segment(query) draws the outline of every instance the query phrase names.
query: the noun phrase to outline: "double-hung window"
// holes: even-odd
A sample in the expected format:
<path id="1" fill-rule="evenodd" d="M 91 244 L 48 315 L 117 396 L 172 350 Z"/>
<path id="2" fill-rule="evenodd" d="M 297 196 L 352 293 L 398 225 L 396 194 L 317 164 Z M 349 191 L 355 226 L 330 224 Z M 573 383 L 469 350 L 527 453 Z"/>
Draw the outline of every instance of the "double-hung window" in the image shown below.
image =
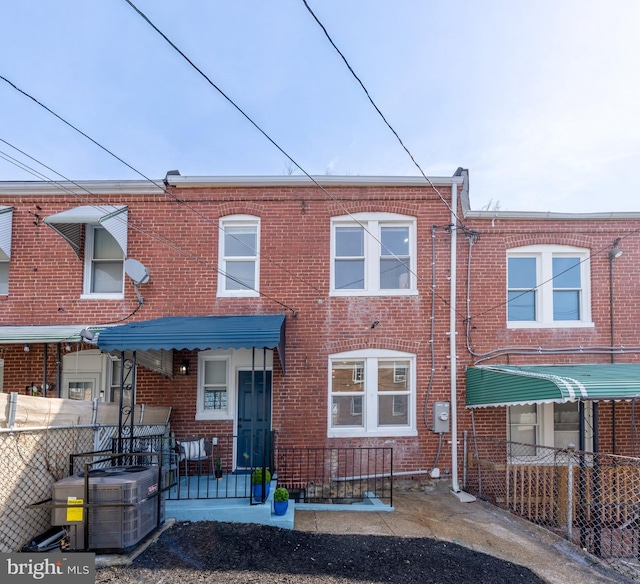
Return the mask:
<path id="1" fill-rule="evenodd" d="M 203 352 L 200 357 L 198 368 L 198 392 L 197 419 L 229 419 L 232 415 L 232 410 L 230 396 L 230 381 L 229 377 L 230 361 L 229 356 L 213 356 L 213 353 Z"/>
<path id="2" fill-rule="evenodd" d="M 510 249 L 507 254 L 507 319 L 509 328 L 556 327 L 568 327 L 591 326 L 589 250 L 568 246 L 539 245 Z"/>
<path id="3" fill-rule="evenodd" d="M 353 215 L 333 218 L 332 225 L 331 256 L 331 294 L 338 296 L 415 294 L 417 290 L 415 275 L 416 263 L 416 222 L 414 217 L 384 213 L 358 213 Z"/>
<path id="4" fill-rule="evenodd" d="M 103 227 L 94 225 L 87 225 L 86 231 L 85 264 L 85 274 L 84 293 L 88 295 L 116 295 L 121 296 L 123 292 L 124 274 L 124 256 L 122 248 L 108 230 Z"/>
<path id="5" fill-rule="evenodd" d="M 259 232 L 260 223 L 258 217 L 237 215 L 220 219 L 219 256 L 219 274 L 218 296 L 259 296 Z"/>
<path id="6" fill-rule="evenodd" d="M 549 458 L 554 453 L 542 447 L 565 448 L 572 443 L 576 449 L 580 447 L 580 415 L 579 402 L 573 402 L 546 404 L 524 404 L 507 407 L 508 425 L 508 439 L 510 443 L 510 453 L 512 461 L 516 461 L 520 459 L 532 461 L 539 459 Z M 585 420 L 584 447 L 588 452 L 592 447 L 592 409 L 590 401 L 584 404 Z"/>
<path id="7" fill-rule="evenodd" d="M 362 351 L 349 352 L 332 355 L 329 361 L 329 437 L 382 435 L 387 436 L 402 436 L 415 435 L 415 355 L 394 351 L 369 349 Z"/>

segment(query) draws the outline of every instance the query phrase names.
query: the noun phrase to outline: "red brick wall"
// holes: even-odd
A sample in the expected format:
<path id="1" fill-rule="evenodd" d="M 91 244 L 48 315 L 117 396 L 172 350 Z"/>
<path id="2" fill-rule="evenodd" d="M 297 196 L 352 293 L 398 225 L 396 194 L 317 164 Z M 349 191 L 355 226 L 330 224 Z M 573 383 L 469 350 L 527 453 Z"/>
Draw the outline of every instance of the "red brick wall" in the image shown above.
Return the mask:
<path id="1" fill-rule="evenodd" d="M 337 445 L 393 445 L 397 472 L 431 469 L 438 450 L 438 435 L 430 431 L 433 401 L 450 401 L 449 294 L 450 212 L 431 188 L 330 186 L 333 200 L 316 188 L 300 187 L 170 189 L 170 195 L 108 195 L 93 198 L 92 203 L 129 206 L 129 256 L 143 262 L 151 270 L 150 282 L 141 287 L 145 305 L 128 319 L 138 304 L 132 284 L 127 280 L 124 300 L 105 301 L 81 300 L 83 265 L 67 243 L 40 219 L 49 215 L 88 202 L 66 194 L 0 197 L 0 205 L 14 206 L 13 237 L 9 295 L 0 297 L 0 325 L 51 324 L 94 324 L 151 319 L 170 315 L 287 314 L 287 376 L 283 376 L 277 358 L 273 383 L 273 426 L 282 445 L 322 446 Z M 458 430 L 471 430 L 470 412 L 464 408 L 464 367 L 498 348 L 513 347 L 511 353 L 484 363 L 609 363 L 609 354 L 568 353 L 542 356 L 529 350 L 533 347 L 556 348 L 610 346 L 608 250 L 614 240 L 637 229 L 635 220 L 471 220 L 464 222 L 481 236 L 473 248 L 469 302 L 471 335 L 466 339 L 467 271 L 468 246 L 464 231 L 458 230 L 457 356 Z M 417 438 L 327 439 L 327 356 L 335 352 L 369 348 L 404 350 L 417 355 Z M 330 297 L 330 217 L 378 210 L 417 217 L 419 295 L 403 297 Z M 592 328 L 516 330 L 506 328 L 506 250 L 512 247 L 542 243 L 574 245 L 591 249 Z M 217 298 L 218 218 L 238 213 L 261 217 L 261 298 Z M 138 376 L 137 400 L 152 405 L 172 405 L 172 426 L 177 435 L 232 433 L 231 422 L 195 422 L 196 375 L 168 379 L 141 369 Z M 638 300 L 640 296 L 639 240 L 635 233 L 620 242 L 625 254 L 614 263 L 616 344 L 639 345 Z M 31 380 L 40 384 L 42 347 L 32 346 L 28 355 L 16 346 L 5 347 L 5 391 L 22 391 Z M 616 405 L 616 448 L 620 455 L 635 451 L 632 403 Z M 436 225 L 435 352 L 435 375 L 424 422 L 423 410 L 431 372 L 430 342 L 432 286 L 431 277 L 431 227 Z M 486 408 L 475 411 L 475 428 L 480 434 L 506 438 L 505 408 Z M 604 403 L 600 407 L 601 450 L 613 448 L 612 405 Z M 451 433 L 447 433 L 438 463 L 439 469 L 450 470 Z M 175 356 L 175 366 L 187 355 L 195 370 L 196 352 Z M 637 361 L 636 352 L 615 356 L 618 361 Z M 450 189 L 438 187 L 445 200 L 450 200 Z"/>
<path id="2" fill-rule="evenodd" d="M 640 321 L 638 314 L 640 295 L 640 239 L 637 232 L 638 222 L 633 219 L 570 220 L 566 219 L 527 220 L 521 219 L 472 219 L 467 222 L 466 227 L 479 231 L 480 239 L 473 245 L 469 303 L 471 316 L 469 342 L 472 350 L 462 351 L 461 363 L 542 365 L 565 363 L 611 363 L 611 356 L 607 348 L 611 346 L 610 275 L 609 251 L 615 239 L 623 237 L 619 245 L 625 253 L 613 262 L 614 322 L 614 345 L 626 347 L 624 354 L 615 355 L 615 362 L 639 362 Z M 592 327 L 577 328 L 507 329 L 506 324 L 506 253 L 509 248 L 541 244 L 568 245 L 590 249 L 591 254 L 590 271 Z M 611 402 L 601 402 L 599 406 L 600 451 L 613 453 L 614 445 L 617 454 L 629 455 L 640 452 L 634 428 L 639 416 L 634 414 L 631 402 L 617 403 L 614 425 Z M 476 410 L 476 427 L 479 434 L 506 437 L 506 414 L 503 407 Z M 466 298 L 468 245 L 460 249 L 459 264 L 459 305 L 464 305 Z M 538 349 L 563 349 L 562 353 L 540 354 Z M 483 355 L 491 354 L 499 349 L 505 349 L 499 357 L 485 359 Z M 461 339 L 460 346 L 465 348 L 466 342 Z"/>
<path id="3" fill-rule="evenodd" d="M 273 426 L 282 445 L 322 446 L 339 445 L 394 446 L 395 468 L 400 471 L 431 469 L 438 447 L 438 435 L 426 429 L 423 419 L 423 407 L 432 366 L 430 361 L 431 261 L 431 227 L 436 224 L 436 261 L 435 378 L 429 399 L 428 420 L 434 400 L 449 401 L 449 289 L 450 233 L 444 229 L 450 222 L 449 211 L 431 188 L 331 187 L 332 200 L 316 188 L 275 187 L 271 188 L 206 188 L 174 189 L 171 196 L 101 196 L 98 204 L 116 204 L 129 206 L 128 256 L 139 260 L 150 269 L 151 279 L 140 290 L 145 299 L 143 307 L 125 322 L 175 315 L 286 313 L 287 375 L 283 377 L 277 358 L 273 384 Z M 101 324 L 125 319 L 138 305 L 131 282 L 126 283 L 125 300 L 109 301 L 81 300 L 83 265 L 68 244 L 32 213 L 44 217 L 84 203 L 69 195 L 57 195 L 4 198 L 0 203 L 14 206 L 13 240 L 9 296 L 0 297 L 0 324 Z M 417 354 L 417 438 L 327 439 L 328 354 L 366 348 L 396 349 Z M 419 296 L 400 297 L 330 297 L 330 217 L 379 210 L 417 217 Z M 218 219 L 229 214 L 252 214 L 261 218 L 261 298 L 217 298 Z M 138 373 L 137 400 L 152 405 L 172 405 L 172 427 L 176 435 L 232 433 L 231 422 L 195 422 L 196 375 L 167 379 L 142 369 Z M 37 374 L 40 366 L 34 349 L 25 360 L 16 347 L 6 349 L 5 391 L 24 391 L 24 379 Z M 439 464 L 441 469 L 450 468 L 450 447 L 445 441 Z M 439 187 L 440 194 L 450 201 L 450 189 Z M 196 352 L 187 354 L 195 370 Z M 184 355 L 176 354 L 175 367 Z M 175 199 L 185 201 L 194 212 Z"/>

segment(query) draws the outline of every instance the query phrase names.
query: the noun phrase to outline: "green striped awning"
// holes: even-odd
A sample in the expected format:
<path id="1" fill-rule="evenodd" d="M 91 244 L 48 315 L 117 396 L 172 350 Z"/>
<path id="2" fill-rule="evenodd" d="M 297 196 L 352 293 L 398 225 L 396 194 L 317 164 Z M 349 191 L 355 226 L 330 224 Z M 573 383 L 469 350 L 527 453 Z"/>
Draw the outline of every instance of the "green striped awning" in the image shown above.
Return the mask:
<path id="1" fill-rule="evenodd" d="M 481 407 L 539 403 L 561 403 L 579 400 L 629 400 L 640 396 L 640 364 L 581 364 L 576 365 L 520 366 L 497 365 L 493 366 L 469 366 L 466 371 L 466 407 Z"/>

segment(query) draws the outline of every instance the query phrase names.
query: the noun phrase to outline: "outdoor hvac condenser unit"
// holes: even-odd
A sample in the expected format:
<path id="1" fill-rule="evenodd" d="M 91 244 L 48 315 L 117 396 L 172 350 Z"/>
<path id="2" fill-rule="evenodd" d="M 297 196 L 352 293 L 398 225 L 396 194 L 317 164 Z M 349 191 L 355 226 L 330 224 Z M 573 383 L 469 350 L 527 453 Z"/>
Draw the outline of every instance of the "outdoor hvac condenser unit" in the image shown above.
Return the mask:
<path id="1" fill-rule="evenodd" d="M 85 485 L 84 474 L 70 476 L 53 484 L 52 489 L 53 503 L 65 507 L 54 507 L 52 511 L 52 525 L 69 525 L 69 550 L 84 550 L 85 521 L 88 516 L 88 550 L 119 552 L 131 550 L 159 525 L 164 521 L 164 500 L 159 504 L 158 466 L 115 466 L 113 467 L 93 469 L 89 472 L 89 503 L 98 506 L 82 510 L 75 502 L 85 502 Z M 113 502 L 118 505 L 99 505 Z"/>

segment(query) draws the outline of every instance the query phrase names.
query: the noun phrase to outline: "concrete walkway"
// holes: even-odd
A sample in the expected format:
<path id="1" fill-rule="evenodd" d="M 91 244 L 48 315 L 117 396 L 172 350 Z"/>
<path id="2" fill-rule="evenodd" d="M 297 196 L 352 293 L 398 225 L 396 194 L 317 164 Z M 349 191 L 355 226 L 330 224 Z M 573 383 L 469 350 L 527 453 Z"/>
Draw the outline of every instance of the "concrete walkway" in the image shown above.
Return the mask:
<path id="1" fill-rule="evenodd" d="M 439 488 L 431 493 L 394 493 L 394 512 L 305 511 L 296 508 L 294 529 L 302 531 L 341 534 L 383 535 L 405 537 L 427 537 L 451 542 L 514 563 L 525 566 L 551 584 L 609 584 L 625 582 L 625 578 L 590 555 L 582 552 L 565 540 L 546 530 L 479 500 L 464 504 L 446 488 Z"/>

